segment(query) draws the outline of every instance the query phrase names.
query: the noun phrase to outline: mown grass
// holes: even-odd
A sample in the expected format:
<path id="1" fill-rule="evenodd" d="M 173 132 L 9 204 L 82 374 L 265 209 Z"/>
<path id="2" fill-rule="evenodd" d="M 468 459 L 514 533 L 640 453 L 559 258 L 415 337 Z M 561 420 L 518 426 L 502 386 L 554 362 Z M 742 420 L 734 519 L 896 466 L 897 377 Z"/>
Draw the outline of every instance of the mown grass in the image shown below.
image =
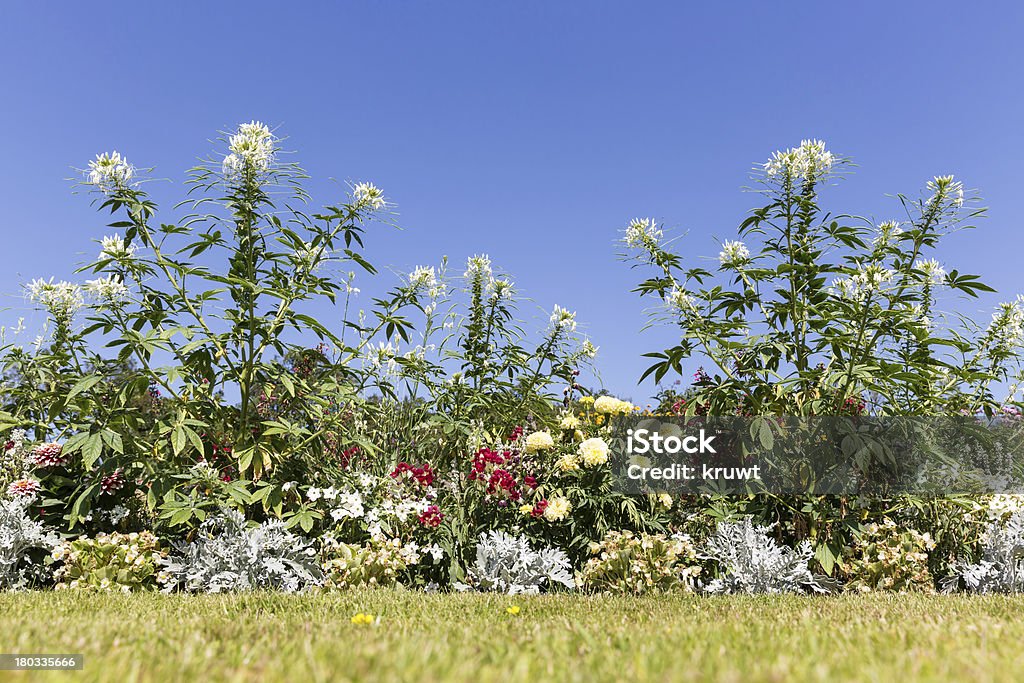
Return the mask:
<path id="1" fill-rule="evenodd" d="M 700 597 L 681 595 L 640 598 L 545 596 L 427 595 L 402 592 L 370 591 L 313 595 L 250 594 L 229 596 L 85 595 L 66 593 L 0 594 L 0 653 L 84 653 L 84 671 L 23 674 L 0 671 L 0 680 L 153 681 L 200 680 L 363 681 L 531 681 L 559 683 L 574 681 L 814 681 L 1019 680 L 1024 667 L 1024 598 L 898 595 L 811 597 Z M 363 627 L 350 623 L 357 612 L 381 617 L 378 624 Z"/>

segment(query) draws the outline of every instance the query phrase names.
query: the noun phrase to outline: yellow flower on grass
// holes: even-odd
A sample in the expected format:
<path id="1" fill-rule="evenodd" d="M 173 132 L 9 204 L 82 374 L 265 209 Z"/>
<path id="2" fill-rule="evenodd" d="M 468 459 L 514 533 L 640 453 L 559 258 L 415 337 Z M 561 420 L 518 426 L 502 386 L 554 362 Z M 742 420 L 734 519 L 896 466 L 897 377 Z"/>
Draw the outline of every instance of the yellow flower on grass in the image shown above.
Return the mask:
<path id="1" fill-rule="evenodd" d="M 529 434 L 526 438 L 526 451 L 529 453 L 535 453 L 553 448 L 554 442 L 550 433 L 546 431 L 539 431 Z"/>
<path id="2" fill-rule="evenodd" d="M 606 442 L 599 437 L 594 437 L 584 441 L 579 445 L 578 452 L 580 457 L 585 465 L 590 466 L 598 465 L 607 462 L 608 458 L 608 446 Z"/>
<path id="3" fill-rule="evenodd" d="M 506 608 L 506 612 L 511 615 L 518 615 L 522 609 L 517 605 L 513 605 Z"/>
<path id="4" fill-rule="evenodd" d="M 369 625 L 373 624 L 375 620 L 373 616 L 368 614 L 362 613 L 358 613 L 351 618 L 351 623 L 357 625 Z"/>
<path id="5" fill-rule="evenodd" d="M 569 502 L 566 498 L 559 496 L 549 498 L 548 504 L 545 508 L 543 515 L 546 520 L 552 522 L 561 520 L 567 517 L 571 510 L 571 506 Z"/>

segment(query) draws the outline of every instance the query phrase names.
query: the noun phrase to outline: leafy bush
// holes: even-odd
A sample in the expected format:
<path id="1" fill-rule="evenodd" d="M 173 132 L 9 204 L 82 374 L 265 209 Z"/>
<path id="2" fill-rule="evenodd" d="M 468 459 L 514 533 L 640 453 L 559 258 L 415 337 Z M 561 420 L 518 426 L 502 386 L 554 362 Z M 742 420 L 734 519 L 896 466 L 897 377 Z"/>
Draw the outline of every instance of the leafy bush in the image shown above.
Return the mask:
<path id="1" fill-rule="evenodd" d="M 950 576 L 943 581 L 943 589 L 949 593 L 962 588 L 970 592 L 983 593 L 1016 593 L 1024 590 L 1024 511 L 1017 510 L 1011 513 L 1007 518 L 994 520 L 988 525 L 982 544 L 982 556 L 977 563 L 963 561 L 953 564 Z"/>
<path id="2" fill-rule="evenodd" d="M 85 537 L 63 542 L 53 551 L 52 558 L 63 563 L 54 573 L 57 589 L 119 590 L 123 592 L 156 589 L 160 572 L 166 555 L 156 537 L 151 532 L 100 534 L 91 539 Z"/>
<path id="3" fill-rule="evenodd" d="M 316 553 L 304 539 L 287 531 L 282 522 L 275 520 L 250 528 L 241 513 L 226 509 L 202 524 L 193 542 L 176 546 L 177 553 L 169 558 L 166 565 L 166 590 L 181 588 L 188 591 L 216 593 L 241 590 L 268 589 L 296 592 L 323 583 L 323 575 L 316 558 Z"/>
<path id="4" fill-rule="evenodd" d="M 22 499 L 10 500 L 0 500 L 0 589 L 18 589 L 40 582 L 46 575 L 42 555 L 56 546 L 59 541 L 57 535 L 47 530 L 42 523 L 31 519 L 27 513 L 28 502 Z"/>
<path id="5" fill-rule="evenodd" d="M 707 558 L 717 562 L 722 575 L 707 584 L 704 588 L 708 593 L 735 593 L 758 594 L 792 593 L 810 591 L 821 593 L 829 592 L 832 588 L 824 577 L 813 575 L 807 565 L 813 554 L 809 541 L 803 542 L 795 549 L 780 545 L 768 535 L 769 527 L 755 526 L 749 517 L 735 523 L 720 522 L 714 535 L 708 539 L 706 550 Z"/>
<path id="6" fill-rule="evenodd" d="M 575 588 L 569 558 L 557 548 L 544 548 L 538 551 L 533 550 L 525 538 L 512 536 L 500 531 L 492 531 L 480 536 L 476 551 L 477 557 L 475 565 L 469 569 L 468 584 L 456 584 L 457 589 L 464 590 L 474 588 L 478 590 L 502 592 L 507 594 L 538 593 L 543 588 L 551 588 L 555 583 L 567 588 Z"/>
<path id="7" fill-rule="evenodd" d="M 616 532 L 608 533 L 601 542 L 592 545 L 591 552 L 595 556 L 588 560 L 578 575 L 578 583 L 582 589 L 597 592 L 622 593 L 638 595 L 650 592 L 667 591 L 681 588 L 689 590 L 693 588 L 693 580 L 701 573 L 701 568 L 696 562 L 696 552 L 688 537 L 680 536 L 666 537 L 662 534 L 641 534 L 637 536 L 628 531 Z"/>
<path id="8" fill-rule="evenodd" d="M 444 556 L 439 547 L 423 549 L 413 542 L 404 544 L 398 539 L 375 538 L 362 545 L 342 543 L 329 539 L 325 542 L 323 551 L 324 559 L 323 567 L 326 577 L 325 586 L 346 589 L 360 586 L 391 587 L 399 583 L 402 576 L 409 568 L 429 558 L 434 565 Z"/>
<path id="9" fill-rule="evenodd" d="M 901 528 L 893 520 L 886 518 L 882 524 L 874 523 L 867 525 L 858 537 L 852 548 L 852 558 L 844 567 L 845 574 L 850 577 L 845 589 L 863 592 L 875 590 L 934 592 L 935 585 L 929 569 L 929 551 L 935 548 L 935 543 L 928 533 L 923 534 L 912 528 Z"/>

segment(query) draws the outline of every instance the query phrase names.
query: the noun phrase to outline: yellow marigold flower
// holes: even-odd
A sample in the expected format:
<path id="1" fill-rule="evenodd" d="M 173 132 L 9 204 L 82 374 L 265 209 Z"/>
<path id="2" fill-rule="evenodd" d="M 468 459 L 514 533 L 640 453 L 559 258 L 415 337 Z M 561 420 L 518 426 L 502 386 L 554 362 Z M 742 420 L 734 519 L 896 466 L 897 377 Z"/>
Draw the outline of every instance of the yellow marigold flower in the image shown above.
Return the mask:
<path id="1" fill-rule="evenodd" d="M 602 414 L 598 414 L 600 415 L 596 415 L 594 419 L 594 423 L 599 426 L 603 425 L 603 424 L 605 420 L 605 416 Z"/>
<path id="2" fill-rule="evenodd" d="M 358 613 L 351 618 L 351 623 L 357 625 L 369 625 L 374 623 L 374 617 L 371 615 L 363 613 Z"/>
<path id="3" fill-rule="evenodd" d="M 659 493 L 658 496 L 658 501 L 661 505 L 667 509 L 671 509 L 673 504 L 673 500 L 670 494 L 666 493 Z"/>
<path id="4" fill-rule="evenodd" d="M 550 433 L 546 431 L 539 431 L 529 434 L 526 438 L 526 452 L 533 453 L 553 448 L 554 442 Z"/>
<path id="5" fill-rule="evenodd" d="M 571 510 L 571 506 L 568 500 L 560 496 L 549 498 L 548 503 L 545 509 L 543 515 L 545 519 L 552 522 L 561 520 L 567 517 Z"/>
<path id="6" fill-rule="evenodd" d="M 590 405 L 595 403 L 594 397 L 590 396 L 580 397 L 579 403 L 582 405 Z"/>
<path id="7" fill-rule="evenodd" d="M 599 437 L 593 437 L 582 442 L 579 446 L 578 452 L 583 462 L 587 466 L 593 466 L 605 463 L 608 459 L 608 446 L 606 442 Z"/>
<path id="8" fill-rule="evenodd" d="M 513 605 L 506 608 L 506 612 L 511 615 L 518 615 L 522 609 L 517 605 Z"/>
<path id="9" fill-rule="evenodd" d="M 533 506 L 527 504 L 519 506 L 519 510 L 522 514 L 526 515 L 530 514 L 533 510 Z"/>

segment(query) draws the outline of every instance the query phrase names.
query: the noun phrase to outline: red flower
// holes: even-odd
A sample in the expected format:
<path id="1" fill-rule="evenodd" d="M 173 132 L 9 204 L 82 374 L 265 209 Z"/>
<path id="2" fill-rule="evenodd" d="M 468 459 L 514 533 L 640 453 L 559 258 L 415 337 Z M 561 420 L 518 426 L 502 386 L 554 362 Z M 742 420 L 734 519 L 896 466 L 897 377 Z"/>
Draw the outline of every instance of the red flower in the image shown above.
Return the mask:
<path id="1" fill-rule="evenodd" d="M 535 518 L 539 518 L 543 516 L 545 510 L 548 505 L 547 499 L 543 499 L 536 504 L 531 512 L 531 516 Z"/>
<path id="2" fill-rule="evenodd" d="M 119 490 L 124 486 L 125 480 L 122 471 L 119 469 L 111 474 L 103 478 L 100 485 L 102 494 L 110 494 Z"/>
<path id="3" fill-rule="evenodd" d="M 434 528 L 438 527 L 441 523 L 444 517 L 437 505 L 430 505 L 419 517 L 419 522 L 427 527 Z"/>

